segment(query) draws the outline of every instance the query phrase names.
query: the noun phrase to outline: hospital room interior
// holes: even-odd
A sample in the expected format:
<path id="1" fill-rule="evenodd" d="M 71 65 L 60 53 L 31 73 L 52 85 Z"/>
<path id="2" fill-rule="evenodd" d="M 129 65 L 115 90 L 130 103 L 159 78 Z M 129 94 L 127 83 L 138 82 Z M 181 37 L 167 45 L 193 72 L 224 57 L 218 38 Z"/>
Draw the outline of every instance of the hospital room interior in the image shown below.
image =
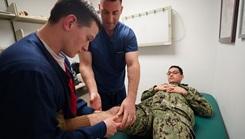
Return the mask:
<path id="1" fill-rule="evenodd" d="M 183 69 L 185 77 L 182 82 L 188 84 L 196 89 L 201 93 L 205 93 L 211 96 L 217 107 L 214 114 L 218 115 L 219 125 L 215 125 L 214 118 L 209 131 L 221 127 L 223 132 L 212 133 L 213 139 L 217 139 L 218 134 L 224 134 L 225 138 L 236 139 L 240 139 L 245 138 L 245 120 L 242 119 L 245 114 L 245 101 L 242 99 L 245 98 L 245 87 L 244 83 L 245 75 L 245 62 L 241 62 L 245 60 L 245 4 L 244 0 L 122 0 L 123 10 L 119 21 L 132 28 L 135 32 L 138 42 L 139 49 L 140 75 L 140 80 L 137 94 L 136 103 L 140 103 L 141 94 L 145 90 L 155 85 L 163 84 L 168 82 L 166 73 L 171 65 L 178 65 Z M 51 9 L 57 0 L 0 0 L 0 53 L 10 45 L 27 35 L 37 30 L 47 22 Z M 76 76 L 79 82 L 76 86 L 76 95 L 88 102 L 89 97 L 86 86 L 78 72 Z M 69 58 L 70 64 L 79 63 L 79 58 L 77 54 L 74 58 Z M 99 0 L 88 0 L 97 11 Z M 29 17 L 29 20 L 22 20 L 14 17 L 19 15 Z M 212 121 L 212 117 L 204 121 Z M 128 83 L 126 78 L 125 80 L 126 88 Z M 14 14 L 12 8 L 16 9 Z M 200 127 L 198 133 L 202 132 Z M 199 135 L 204 137 L 205 135 Z"/>

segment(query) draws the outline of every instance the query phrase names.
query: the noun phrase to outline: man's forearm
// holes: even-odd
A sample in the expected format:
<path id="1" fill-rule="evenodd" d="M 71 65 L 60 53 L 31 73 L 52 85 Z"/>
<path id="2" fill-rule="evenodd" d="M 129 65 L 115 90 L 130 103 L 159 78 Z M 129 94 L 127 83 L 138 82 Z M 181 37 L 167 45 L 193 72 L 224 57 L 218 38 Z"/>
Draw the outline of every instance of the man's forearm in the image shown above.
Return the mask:
<path id="1" fill-rule="evenodd" d="M 87 51 L 82 51 L 79 55 L 80 64 L 79 66 L 79 70 L 82 76 L 82 78 L 86 85 L 89 90 L 89 92 L 98 92 L 97 89 L 96 83 L 94 77 L 94 73 L 92 69 L 92 56 L 91 52 Z"/>
<path id="2" fill-rule="evenodd" d="M 89 93 L 92 92 L 98 92 L 96 83 L 94 78 L 94 74 L 91 68 L 86 69 L 88 70 L 80 69 L 80 71 L 83 71 L 81 73 L 83 80 L 86 85 L 88 89 Z"/>
<path id="3" fill-rule="evenodd" d="M 78 116 L 74 118 L 68 119 L 65 120 L 66 124 L 66 130 L 72 131 L 77 129 L 78 128 L 82 126 L 92 126 L 102 121 L 103 121 L 108 118 L 116 115 L 120 108 L 121 107 L 114 107 L 110 109 L 109 110 L 100 112 L 96 112 L 92 114 L 82 116 Z M 121 118 L 120 118 L 115 122 L 120 122 L 121 120 Z"/>
<path id="4" fill-rule="evenodd" d="M 73 131 L 82 126 L 86 126 L 87 127 L 92 126 L 90 122 L 89 117 L 86 115 L 82 116 L 79 116 L 74 118 L 68 119 L 65 120 L 66 128 L 65 130 L 72 131 Z"/>
<path id="5" fill-rule="evenodd" d="M 136 100 L 137 93 L 140 77 L 140 68 L 139 63 L 136 64 L 129 67 L 128 68 L 128 95 L 130 98 L 134 98 Z"/>

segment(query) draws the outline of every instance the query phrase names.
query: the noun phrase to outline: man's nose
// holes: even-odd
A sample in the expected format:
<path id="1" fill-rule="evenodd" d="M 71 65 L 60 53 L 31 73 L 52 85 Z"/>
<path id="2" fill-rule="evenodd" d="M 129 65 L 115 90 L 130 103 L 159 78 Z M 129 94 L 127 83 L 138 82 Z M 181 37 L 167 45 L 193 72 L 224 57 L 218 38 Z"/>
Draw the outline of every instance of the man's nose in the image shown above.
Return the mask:
<path id="1" fill-rule="evenodd" d="M 82 48 L 83 51 L 88 51 L 89 43 L 86 43 Z"/>

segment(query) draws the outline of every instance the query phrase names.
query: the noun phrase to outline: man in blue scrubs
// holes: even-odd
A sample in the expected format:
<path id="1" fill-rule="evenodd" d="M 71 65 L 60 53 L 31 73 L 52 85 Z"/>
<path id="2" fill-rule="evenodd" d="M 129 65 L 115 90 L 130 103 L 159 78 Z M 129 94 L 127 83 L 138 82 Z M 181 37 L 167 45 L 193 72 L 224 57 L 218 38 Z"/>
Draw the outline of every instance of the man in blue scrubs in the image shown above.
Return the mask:
<path id="1" fill-rule="evenodd" d="M 134 122 L 136 118 L 135 109 L 135 103 L 138 87 L 140 75 L 140 65 L 138 59 L 138 46 L 137 42 L 136 37 L 132 29 L 118 21 L 123 9 L 122 0 L 101 0 L 99 5 L 99 10 L 101 15 L 103 28 L 99 32 L 94 40 L 90 43 L 90 47 L 88 52 L 83 52 L 79 55 L 80 59 L 80 71 L 83 78 L 88 88 L 90 95 L 90 106 L 95 109 L 100 110 L 107 110 L 111 107 L 121 105 L 118 115 L 122 114 L 124 115 L 121 127 L 124 128 L 130 125 Z M 128 89 L 126 94 L 125 79 L 125 67 L 127 67 Z"/>

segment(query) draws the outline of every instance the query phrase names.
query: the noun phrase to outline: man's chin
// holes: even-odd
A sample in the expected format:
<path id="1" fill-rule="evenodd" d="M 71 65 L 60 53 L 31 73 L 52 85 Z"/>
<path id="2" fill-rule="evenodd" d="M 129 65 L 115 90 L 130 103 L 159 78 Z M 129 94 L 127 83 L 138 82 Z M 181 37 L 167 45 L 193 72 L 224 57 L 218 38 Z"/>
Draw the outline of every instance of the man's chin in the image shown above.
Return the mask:
<path id="1" fill-rule="evenodd" d="M 114 30 L 115 26 L 113 25 L 107 25 L 109 24 L 105 25 L 105 29 L 109 31 L 110 31 Z"/>
<path id="2" fill-rule="evenodd" d="M 175 83 L 177 81 L 171 80 L 169 80 L 169 83 Z"/>

